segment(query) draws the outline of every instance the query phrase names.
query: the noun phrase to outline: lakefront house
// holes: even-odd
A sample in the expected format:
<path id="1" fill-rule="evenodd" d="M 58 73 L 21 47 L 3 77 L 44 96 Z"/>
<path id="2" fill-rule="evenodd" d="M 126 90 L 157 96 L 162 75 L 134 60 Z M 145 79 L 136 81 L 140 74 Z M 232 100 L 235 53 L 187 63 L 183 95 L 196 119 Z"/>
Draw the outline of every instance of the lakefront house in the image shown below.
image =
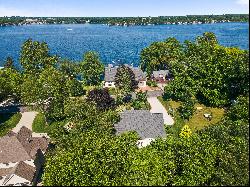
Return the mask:
<path id="1" fill-rule="evenodd" d="M 161 113 L 151 113 L 150 111 L 146 110 L 127 110 L 120 113 L 120 115 L 121 121 L 114 125 L 114 127 L 116 131 L 116 135 L 118 135 L 122 134 L 126 132 L 133 131 L 137 132 L 140 139 L 137 142 L 137 144 L 138 148 L 142 148 L 148 146 L 153 141 L 158 138 L 165 138 L 166 136 L 166 131 L 165 133 L 163 114 Z"/>
<path id="2" fill-rule="evenodd" d="M 36 184 L 38 177 L 39 173 L 44 162 L 44 155 L 47 149 L 48 149 L 49 141 L 46 137 L 32 137 L 32 131 L 25 127 L 22 127 L 18 133 L 10 132 L 5 136 L 0 139 L 0 186 L 30 186 Z"/>
<path id="3" fill-rule="evenodd" d="M 114 66 L 111 64 L 109 64 L 108 67 L 105 67 L 104 87 L 107 88 L 115 88 L 115 77 L 117 72 L 118 66 Z M 146 84 L 147 78 L 146 73 L 143 72 L 139 67 L 135 67 L 127 65 L 126 66 L 130 67 L 135 75 L 135 80 L 138 81 L 138 87 L 141 88 L 148 86 Z"/>

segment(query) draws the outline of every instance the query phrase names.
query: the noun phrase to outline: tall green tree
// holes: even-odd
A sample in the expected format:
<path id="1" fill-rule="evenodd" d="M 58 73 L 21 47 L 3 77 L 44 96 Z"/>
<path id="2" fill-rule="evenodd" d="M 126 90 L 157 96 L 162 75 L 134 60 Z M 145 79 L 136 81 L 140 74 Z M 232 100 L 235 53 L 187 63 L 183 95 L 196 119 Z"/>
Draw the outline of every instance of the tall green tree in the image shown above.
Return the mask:
<path id="1" fill-rule="evenodd" d="M 117 68 L 117 72 L 115 76 L 115 86 L 120 90 L 122 94 L 127 94 L 134 90 L 138 87 L 138 83 L 135 79 L 135 75 L 130 67 L 123 65 L 122 65 Z"/>
<path id="2" fill-rule="evenodd" d="M 148 47 L 142 50 L 141 54 L 141 58 L 140 65 L 143 71 L 145 71 L 150 75 L 151 75 L 153 71 L 169 69 L 171 71 L 177 62 L 181 60 L 183 56 L 183 53 L 182 46 L 179 41 L 174 38 L 169 38 L 165 41 L 161 42 L 155 42 Z"/>
<path id="3" fill-rule="evenodd" d="M 22 76 L 17 70 L 9 68 L 5 68 L 1 70 L 0 71 L 0 101 L 1 101 L 8 98 L 20 99 L 20 92 L 22 81 Z"/>
<path id="4" fill-rule="evenodd" d="M 63 105 L 64 101 L 69 95 L 69 93 L 65 85 L 66 85 L 66 79 L 64 75 L 56 69 L 52 67 L 44 69 L 39 75 L 26 75 L 24 82 L 22 86 L 22 101 L 27 104 L 33 104 L 45 113 L 47 117 L 55 119 L 64 117 L 63 116 Z"/>
<path id="5" fill-rule="evenodd" d="M 51 56 L 49 53 L 49 49 L 47 43 L 44 42 L 32 41 L 32 39 L 29 39 L 22 45 L 20 57 L 20 62 L 26 73 L 31 73 L 33 74 L 42 71 L 42 69 L 48 66 L 52 66 L 55 65 L 58 60 L 58 57 L 56 56 Z"/>
<path id="6" fill-rule="evenodd" d="M 104 71 L 104 66 L 100 61 L 98 53 L 94 52 L 88 52 L 84 55 L 84 59 L 83 62 L 80 63 L 81 75 L 83 80 L 86 85 L 100 85 L 101 81 L 101 76 L 103 75 Z"/>

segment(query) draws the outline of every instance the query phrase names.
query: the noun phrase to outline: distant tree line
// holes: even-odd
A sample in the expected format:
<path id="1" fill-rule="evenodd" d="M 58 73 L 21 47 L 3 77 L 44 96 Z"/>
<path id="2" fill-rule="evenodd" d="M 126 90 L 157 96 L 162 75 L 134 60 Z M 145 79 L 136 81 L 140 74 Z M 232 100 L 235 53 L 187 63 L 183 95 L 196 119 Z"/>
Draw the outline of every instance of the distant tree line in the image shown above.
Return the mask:
<path id="1" fill-rule="evenodd" d="M 0 26 L 11 25 L 16 25 L 29 24 L 31 19 L 36 20 L 32 23 L 53 24 L 83 24 L 87 23 L 96 24 L 121 25 L 145 25 L 152 24 L 156 25 L 165 24 L 188 24 L 201 23 L 199 24 L 218 22 L 249 22 L 249 14 L 225 14 L 223 15 L 198 15 L 176 16 L 170 16 L 148 17 L 21 17 L 17 16 L 9 17 L 0 17 Z"/>

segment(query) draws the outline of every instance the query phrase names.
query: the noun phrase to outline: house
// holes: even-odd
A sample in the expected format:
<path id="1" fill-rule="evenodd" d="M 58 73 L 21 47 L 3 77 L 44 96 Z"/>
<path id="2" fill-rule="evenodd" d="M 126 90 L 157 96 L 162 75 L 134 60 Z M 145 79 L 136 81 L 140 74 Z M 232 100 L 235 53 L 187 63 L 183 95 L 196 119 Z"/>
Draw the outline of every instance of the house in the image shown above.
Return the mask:
<path id="1" fill-rule="evenodd" d="M 115 66 L 115 67 L 111 64 L 109 64 L 108 67 L 105 67 L 105 73 L 104 82 L 105 80 L 104 87 L 107 88 L 115 88 L 115 77 L 117 72 L 118 66 Z M 127 65 L 126 66 L 130 67 L 135 75 L 135 80 L 138 81 L 138 86 L 139 88 L 144 87 L 146 87 L 146 74 L 138 67 L 134 67 Z"/>
<path id="2" fill-rule="evenodd" d="M 157 71 L 153 71 L 152 76 L 153 80 L 154 80 L 159 83 L 165 83 L 167 81 L 167 77 L 170 77 L 170 71 L 168 70 L 161 70 Z"/>
<path id="3" fill-rule="evenodd" d="M 120 114 L 121 119 L 119 123 L 115 124 L 114 127 L 116 130 L 116 135 L 119 135 L 125 132 L 132 131 L 136 131 L 141 139 L 136 143 L 139 148 L 145 147 L 148 145 L 157 138 L 162 138 L 166 137 L 166 133 L 164 129 L 164 125 L 163 114 L 161 113 L 151 113 L 150 111 L 146 110 L 132 110 L 130 111 L 124 111 L 124 112 Z"/>
<path id="4" fill-rule="evenodd" d="M 11 132 L 7 135 L 1 138 L 0 139 L 0 186 L 13 186 L 13 185 L 17 186 L 23 185 L 30 186 L 33 184 L 35 184 L 39 174 L 41 168 L 44 163 L 44 154 L 48 148 L 49 142 L 48 138 L 42 137 L 32 137 L 32 131 L 25 127 L 22 127 L 18 133 Z"/>

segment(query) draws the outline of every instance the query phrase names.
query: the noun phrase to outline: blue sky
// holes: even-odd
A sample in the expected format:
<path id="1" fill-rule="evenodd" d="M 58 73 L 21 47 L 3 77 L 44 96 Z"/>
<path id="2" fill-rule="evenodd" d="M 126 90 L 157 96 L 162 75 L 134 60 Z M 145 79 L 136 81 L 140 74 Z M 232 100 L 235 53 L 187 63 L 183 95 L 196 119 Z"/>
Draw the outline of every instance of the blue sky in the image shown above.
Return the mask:
<path id="1" fill-rule="evenodd" d="M 249 0 L 0 0 L 0 16 L 161 16 L 205 14 L 216 14 L 239 13 L 249 13 Z"/>

